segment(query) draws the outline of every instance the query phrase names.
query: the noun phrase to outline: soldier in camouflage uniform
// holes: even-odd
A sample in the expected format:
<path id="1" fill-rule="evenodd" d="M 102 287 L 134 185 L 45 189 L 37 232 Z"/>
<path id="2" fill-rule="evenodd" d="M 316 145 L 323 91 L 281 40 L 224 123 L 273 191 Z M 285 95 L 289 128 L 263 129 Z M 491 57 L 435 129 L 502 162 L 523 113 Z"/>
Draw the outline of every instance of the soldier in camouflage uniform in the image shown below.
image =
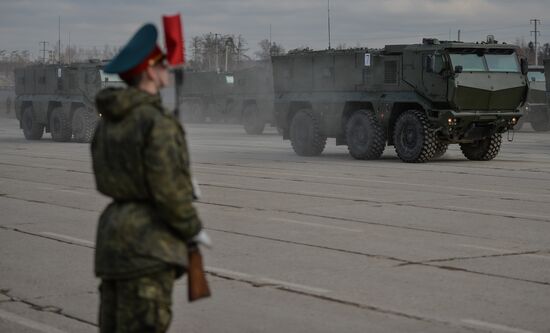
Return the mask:
<path id="1" fill-rule="evenodd" d="M 117 73 L 128 83 L 128 88 L 109 88 L 102 91 L 96 96 L 96 104 L 101 116 L 91 147 L 96 184 L 99 191 L 113 199 L 100 216 L 97 231 L 95 258 L 95 273 L 101 280 L 100 290 L 101 300 L 99 319 L 100 332 L 166 332 L 171 319 L 171 303 L 174 281 L 184 273 L 187 262 L 188 246 L 193 246 L 193 238 L 201 229 L 201 222 L 192 203 L 194 194 L 191 181 L 190 164 L 184 130 L 176 119 L 162 107 L 158 90 L 168 83 L 168 71 L 163 62 L 164 56 L 156 44 L 157 30 L 153 25 L 147 24 L 139 30 L 133 38 L 105 68 L 105 72 Z"/>

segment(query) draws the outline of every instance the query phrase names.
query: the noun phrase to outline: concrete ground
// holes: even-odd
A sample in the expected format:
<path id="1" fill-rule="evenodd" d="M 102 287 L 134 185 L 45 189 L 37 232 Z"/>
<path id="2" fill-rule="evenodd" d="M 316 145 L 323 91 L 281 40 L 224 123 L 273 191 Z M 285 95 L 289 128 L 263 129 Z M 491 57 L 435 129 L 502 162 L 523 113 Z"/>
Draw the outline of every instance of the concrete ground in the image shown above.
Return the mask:
<path id="1" fill-rule="evenodd" d="M 247 136 L 239 126 L 192 125 L 187 127 L 194 173 L 200 182 L 203 196 L 197 206 L 215 247 L 203 252 L 214 297 L 192 304 L 186 302 L 186 279 L 178 281 L 174 296 L 174 319 L 169 332 L 550 332 L 550 133 L 516 132 L 512 143 L 505 138 L 500 156 L 490 162 L 467 161 L 455 145 L 441 159 L 424 164 L 402 164 L 390 146 L 378 161 L 355 161 L 331 140 L 320 157 L 298 157 L 273 129 L 260 136 Z M 97 217 L 109 200 L 95 192 L 88 144 L 53 143 L 47 133 L 41 141 L 25 141 L 15 119 L 0 119 L 0 332 L 97 332 L 98 282 L 93 275 L 93 248 Z"/>

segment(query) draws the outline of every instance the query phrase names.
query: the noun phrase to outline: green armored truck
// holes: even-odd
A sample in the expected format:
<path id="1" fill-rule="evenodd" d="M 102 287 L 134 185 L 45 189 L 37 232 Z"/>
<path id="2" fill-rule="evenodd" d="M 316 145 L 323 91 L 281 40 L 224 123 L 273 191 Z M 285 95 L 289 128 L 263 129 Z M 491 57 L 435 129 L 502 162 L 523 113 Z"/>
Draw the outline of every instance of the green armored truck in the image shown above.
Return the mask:
<path id="1" fill-rule="evenodd" d="M 31 140 L 38 140 L 42 138 L 44 131 L 50 133 L 54 141 L 64 142 L 73 139 L 77 142 L 89 142 L 92 138 L 98 117 L 94 104 L 94 96 L 101 89 L 107 86 L 119 86 L 123 85 L 118 76 L 106 74 L 101 70 L 103 64 L 98 61 L 91 61 L 87 63 L 77 63 L 68 65 L 38 64 L 15 70 L 16 91 L 15 107 L 17 119 L 26 139 Z"/>
<path id="2" fill-rule="evenodd" d="M 262 134 L 266 124 L 273 124 L 273 91 L 271 63 L 259 62 L 252 66 L 231 72 L 185 72 L 182 90 L 183 96 L 183 104 L 180 110 L 184 121 L 191 122 L 236 123 L 242 123 L 247 134 Z"/>
<path id="3" fill-rule="evenodd" d="M 545 75 L 546 91 L 547 103 L 550 109 L 550 58 L 546 58 L 548 59 L 544 59 L 543 64 L 544 62 Z M 549 114 L 549 118 L 550 120 L 550 116 Z"/>
<path id="4" fill-rule="evenodd" d="M 442 42 L 436 39 L 424 39 L 422 44 L 408 45 L 389 45 L 380 50 L 357 49 L 343 50 L 305 51 L 272 58 L 273 65 L 275 117 L 284 139 L 290 139 L 294 151 L 299 155 L 309 156 L 322 154 L 328 137 L 336 138 L 336 145 L 347 145 L 350 155 L 357 159 L 378 159 L 387 145 L 394 146 L 399 158 L 406 162 L 425 162 L 444 154 L 449 144 L 459 144 L 464 155 L 471 160 L 490 160 L 497 156 L 500 149 L 502 134 L 513 127 L 522 115 L 519 109 L 525 102 L 528 90 L 526 61 L 518 57 L 515 46 L 491 42 L 483 43 Z"/>
<path id="5" fill-rule="evenodd" d="M 543 66 L 529 66 L 528 76 L 529 84 L 529 93 L 527 102 L 522 109 L 524 115 L 517 126 L 514 128 L 518 129 L 521 128 L 522 123 L 529 122 L 535 131 L 546 131 L 550 130 L 550 109 L 547 100 L 546 93 L 545 72 Z"/>

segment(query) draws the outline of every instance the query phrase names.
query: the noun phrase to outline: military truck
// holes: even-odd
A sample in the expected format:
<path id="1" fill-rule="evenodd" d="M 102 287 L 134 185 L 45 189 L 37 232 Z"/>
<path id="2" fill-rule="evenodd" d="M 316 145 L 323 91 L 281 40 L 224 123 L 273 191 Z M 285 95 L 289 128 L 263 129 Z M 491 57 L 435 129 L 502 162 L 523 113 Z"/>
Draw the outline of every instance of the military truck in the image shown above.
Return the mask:
<path id="1" fill-rule="evenodd" d="M 459 144 L 464 156 L 471 160 L 490 160 L 496 157 L 500 149 L 503 133 L 512 128 L 522 115 L 519 109 L 525 102 L 528 89 L 526 61 L 517 55 L 515 46 L 495 43 L 491 41 L 482 43 L 442 42 L 436 39 L 424 39 L 422 44 L 406 45 L 390 45 L 378 50 L 364 49 L 305 51 L 272 58 L 274 83 L 276 121 L 283 133 L 283 139 L 289 139 L 297 155 L 310 156 L 322 154 L 328 137 L 336 138 L 336 145 L 347 145 L 350 155 L 357 159 L 378 159 L 387 145 L 394 146 L 398 156 L 403 162 L 425 162 L 444 154 L 449 144 Z"/>
<path id="2" fill-rule="evenodd" d="M 107 86 L 119 86 L 123 85 L 118 76 L 107 74 L 102 71 L 103 64 L 98 61 L 91 61 L 87 63 L 76 63 L 68 65 L 40 64 L 32 65 L 15 70 L 15 78 L 16 82 L 15 91 L 16 95 L 15 104 L 16 116 L 26 139 L 31 140 L 38 140 L 42 138 L 44 131 L 51 134 L 53 140 L 63 142 L 73 139 L 77 142 L 89 142 L 92 138 L 98 117 L 94 104 L 94 96 L 101 89 Z"/>
<path id="3" fill-rule="evenodd" d="M 550 58 L 548 58 L 543 60 L 544 67 L 545 71 L 545 75 L 546 91 L 547 103 L 549 106 L 550 109 Z"/>
<path id="4" fill-rule="evenodd" d="M 242 123 L 247 134 L 262 134 L 266 124 L 273 124 L 273 92 L 271 63 L 259 62 L 253 66 L 231 72 L 195 72 L 189 71 L 185 72 L 184 81 L 182 89 L 183 95 L 183 104 L 180 110 L 184 121 L 191 122 L 236 123 Z"/>
<path id="5" fill-rule="evenodd" d="M 527 101 L 522 110 L 524 114 L 517 126 L 514 127 L 519 130 L 524 122 L 529 122 L 535 131 L 546 131 L 550 130 L 550 110 L 547 99 L 546 93 L 545 72 L 543 66 L 529 66 L 528 76 L 529 84 L 529 92 Z"/>

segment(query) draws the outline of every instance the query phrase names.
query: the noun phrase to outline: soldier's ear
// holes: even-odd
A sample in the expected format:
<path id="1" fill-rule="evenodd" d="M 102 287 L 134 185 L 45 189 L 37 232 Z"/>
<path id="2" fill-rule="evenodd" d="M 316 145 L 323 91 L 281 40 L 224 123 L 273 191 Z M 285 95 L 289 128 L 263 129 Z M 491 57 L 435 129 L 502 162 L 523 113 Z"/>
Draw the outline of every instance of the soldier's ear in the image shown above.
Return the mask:
<path id="1" fill-rule="evenodd" d="M 150 67 L 147 67 L 143 73 L 143 76 L 144 74 L 146 80 L 151 81 L 155 81 L 156 79 L 156 75 L 155 71 L 153 67 L 149 66 Z"/>

